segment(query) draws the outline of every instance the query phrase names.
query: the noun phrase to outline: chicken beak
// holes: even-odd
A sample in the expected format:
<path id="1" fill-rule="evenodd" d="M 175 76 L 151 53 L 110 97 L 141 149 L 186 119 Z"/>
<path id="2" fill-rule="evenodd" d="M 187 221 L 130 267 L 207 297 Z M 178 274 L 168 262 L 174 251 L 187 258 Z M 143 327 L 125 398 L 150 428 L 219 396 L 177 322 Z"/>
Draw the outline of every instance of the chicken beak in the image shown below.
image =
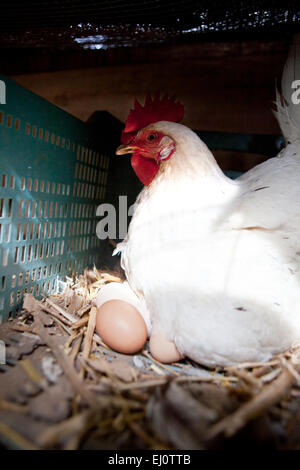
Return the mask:
<path id="1" fill-rule="evenodd" d="M 116 151 L 116 155 L 121 155 L 133 153 L 136 148 L 137 147 L 135 147 L 131 145 L 123 145 L 123 144 L 119 146 Z"/>

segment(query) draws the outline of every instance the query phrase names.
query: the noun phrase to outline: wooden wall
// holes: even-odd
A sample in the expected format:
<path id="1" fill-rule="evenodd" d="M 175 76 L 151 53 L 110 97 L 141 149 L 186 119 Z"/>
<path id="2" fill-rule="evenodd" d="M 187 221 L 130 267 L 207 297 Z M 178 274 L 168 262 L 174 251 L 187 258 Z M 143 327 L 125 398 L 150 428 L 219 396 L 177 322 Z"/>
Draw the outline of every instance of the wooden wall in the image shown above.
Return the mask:
<path id="1" fill-rule="evenodd" d="M 264 41 L 233 42 L 225 43 L 208 43 L 156 48 L 146 54 L 140 53 L 139 60 L 127 65 L 110 65 L 93 68 L 86 68 L 52 72 L 17 75 L 12 76 L 17 82 L 82 120 L 87 120 L 95 110 L 106 110 L 124 122 L 135 96 L 143 100 L 147 91 L 163 90 L 175 95 L 184 103 L 186 111 L 184 123 L 195 129 L 232 132 L 270 134 L 278 134 L 280 131 L 271 110 L 275 94 L 275 84 L 279 82 L 288 47 L 288 41 Z"/>

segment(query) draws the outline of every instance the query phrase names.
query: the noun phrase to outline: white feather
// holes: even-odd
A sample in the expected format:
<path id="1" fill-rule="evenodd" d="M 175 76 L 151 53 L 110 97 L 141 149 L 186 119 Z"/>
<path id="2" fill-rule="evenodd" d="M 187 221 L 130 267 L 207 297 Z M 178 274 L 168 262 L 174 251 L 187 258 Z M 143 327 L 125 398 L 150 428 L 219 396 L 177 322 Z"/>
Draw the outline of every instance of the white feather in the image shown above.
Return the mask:
<path id="1" fill-rule="evenodd" d="M 300 140 L 300 104 L 295 104 L 292 99 L 292 97 L 295 92 L 295 88 L 292 87 L 296 80 L 300 80 L 300 34 L 294 35 L 294 40 L 289 52 L 287 60 L 284 67 L 281 84 L 281 94 L 276 90 L 276 109 L 275 114 L 278 120 L 284 137 L 287 143 L 294 143 Z"/>

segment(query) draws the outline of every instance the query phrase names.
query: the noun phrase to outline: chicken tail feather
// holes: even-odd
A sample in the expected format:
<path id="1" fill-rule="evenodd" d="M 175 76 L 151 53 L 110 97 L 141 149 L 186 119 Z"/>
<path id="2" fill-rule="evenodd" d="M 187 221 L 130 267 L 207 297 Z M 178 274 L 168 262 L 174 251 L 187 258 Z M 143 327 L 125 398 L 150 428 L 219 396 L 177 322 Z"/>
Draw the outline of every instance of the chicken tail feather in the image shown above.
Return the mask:
<path id="1" fill-rule="evenodd" d="M 296 141 L 300 141 L 300 34 L 294 35 L 294 40 L 291 46 L 287 60 L 284 67 L 281 85 L 281 93 L 276 89 L 276 110 L 274 111 L 277 118 L 286 143 L 295 143 Z"/>

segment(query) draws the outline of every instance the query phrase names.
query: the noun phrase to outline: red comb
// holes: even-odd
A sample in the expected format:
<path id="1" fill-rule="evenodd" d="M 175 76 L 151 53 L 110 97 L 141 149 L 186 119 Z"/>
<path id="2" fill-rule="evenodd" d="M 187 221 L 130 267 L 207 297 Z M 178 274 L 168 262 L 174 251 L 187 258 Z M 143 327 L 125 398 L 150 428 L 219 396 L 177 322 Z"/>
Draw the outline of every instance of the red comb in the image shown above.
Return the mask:
<path id="1" fill-rule="evenodd" d="M 160 121 L 165 121 L 178 122 L 182 120 L 184 115 L 184 109 L 183 105 L 176 101 L 175 96 L 168 98 L 167 94 L 160 99 L 160 93 L 158 92 L 152 97 L 149 92 L 146 97 L 144 106 L 142 106 L 136 99 L 134 103 L 134 108 L 129 112 L 121 138 L 122 143 L 128 143 L 139 130 L 153 123 Z"/>

